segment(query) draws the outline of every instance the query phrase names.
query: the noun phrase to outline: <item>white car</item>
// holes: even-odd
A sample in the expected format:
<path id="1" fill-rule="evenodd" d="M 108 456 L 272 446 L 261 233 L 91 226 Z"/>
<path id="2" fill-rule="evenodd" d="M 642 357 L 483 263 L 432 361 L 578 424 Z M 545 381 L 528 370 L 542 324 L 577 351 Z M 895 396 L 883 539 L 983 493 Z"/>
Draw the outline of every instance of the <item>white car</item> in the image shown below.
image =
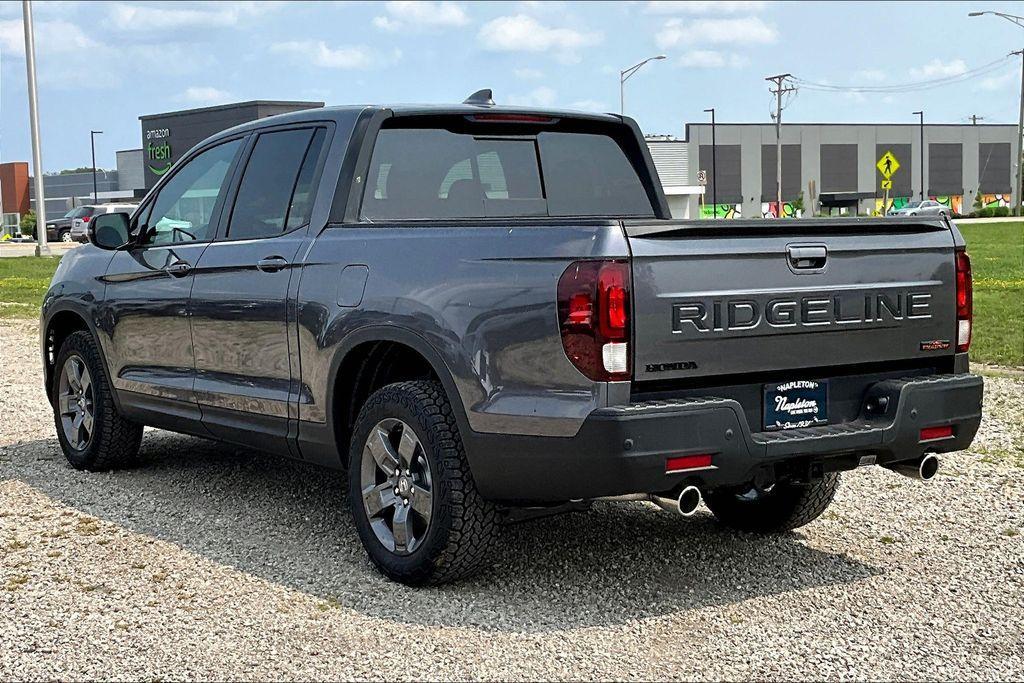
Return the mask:
<path id="1" fill-rule="evenodd" d="M 950 213 L 950 208 L 934 200 L 926 200 L 924 201 L 913 201 L 908 203 L 899 209 L 892 209 L 887 213 L 891 216 L 905 216 L 928 215 L 948 216 Z"/>
<path id="2" fill-rule="evenodd" d="M 81 210 L 77 216 L 73 218 L 70 233 L 72 240 L 83 243 L 88 241 L 87 228 L 91 219 L 97 215 L 107 213 L 122 212 L 133 213 L 137 206 L 133 204 L 103 204 L 101 205 L 88 205 L 81 207 Z"/>

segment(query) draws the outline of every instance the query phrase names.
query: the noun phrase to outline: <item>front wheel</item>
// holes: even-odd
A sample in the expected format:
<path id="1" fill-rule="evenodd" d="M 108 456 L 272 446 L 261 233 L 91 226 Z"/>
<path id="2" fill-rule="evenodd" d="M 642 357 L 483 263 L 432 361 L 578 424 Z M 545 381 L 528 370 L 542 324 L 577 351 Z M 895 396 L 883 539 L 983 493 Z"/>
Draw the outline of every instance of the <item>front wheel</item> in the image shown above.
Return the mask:
<path id="1" fill-rule="evenodd" d="M 66 243 L 70 243 L 74 241 L 69 230 L 59 232 L 59 241 Z"/>
<path id="2" fill-rule="evenodd" d="M 77 469 L 100 471 L 112 469 L 129 463 L 137 456 L 141 443 L 143 427 L 122 417 L 117 411 L 104 365 L 95 341 L 88 331 L 80 331 L 72 334 L 64 341 L 58 353 L 55 364 L 52 391 L 55 424 L 59 442 L 68 462 Z"/>
<path id="3" fill-rule="evenodd" d="M 348 490 L 351 511 L 359 537 L 376 567 L 390 579 L 410 585 L 439 584 L 462 578 L 478 571 L 485 563 L 498 528 L 497 508 L 481 498 L 475 487 L 451 407 L 440 384 L 426 380 L 389 384 L 371 395 L 362 408 L 354 428 L 349 457 Z"/>
<path id="4" fill-rule="evenodd" d="M 740 531 L 760 533 L 781 533 L 806 525 L 821 515 L 831 503 L 840 483 L 839 473 L 828 473 L 821 479 L 808 485 L 789 482 L 779 482 L 769 491 L 752 500 L 745 499 L 733 490 L 720 489 L 712 492 L 706 499 L 706 504 L 718 520 L 726 526 Z"/>

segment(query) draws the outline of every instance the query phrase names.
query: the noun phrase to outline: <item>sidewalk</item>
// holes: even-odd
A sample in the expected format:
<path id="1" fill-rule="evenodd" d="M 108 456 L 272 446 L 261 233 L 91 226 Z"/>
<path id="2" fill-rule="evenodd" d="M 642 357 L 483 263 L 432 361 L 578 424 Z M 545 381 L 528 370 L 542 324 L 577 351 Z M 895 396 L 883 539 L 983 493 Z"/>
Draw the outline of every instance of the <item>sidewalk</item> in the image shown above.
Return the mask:
<path id="1" fill-rule="evenodd" d="M 1007 217 L 979 218 L 970 218 L 952 219 L 957 225 L 969 224 L 1003 223 L 1010 222 L 1024 222 L 1024 217 L 1018 217 L 1011 216 Z"/>
<path id="2" fill-rule="evenodd" d="M 9 242 L 2 242 L 0 245 L 0 258 L 5 257 L 31 256 L 35 254 L 36 242 L 30 242 L 15 243 Z M 51 242 L 47 244 L 54 256 L 61 256 L 71 249 L 81 246 L 80 243 Z"/>

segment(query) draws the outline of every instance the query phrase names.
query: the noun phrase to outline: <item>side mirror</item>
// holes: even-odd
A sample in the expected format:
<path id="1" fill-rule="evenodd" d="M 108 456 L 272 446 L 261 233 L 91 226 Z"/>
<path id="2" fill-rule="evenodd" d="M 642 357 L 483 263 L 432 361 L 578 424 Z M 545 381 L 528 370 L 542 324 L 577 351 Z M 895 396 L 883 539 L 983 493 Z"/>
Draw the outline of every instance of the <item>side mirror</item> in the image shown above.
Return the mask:
<path id="1" fill-rule="evenodd" d="M 87 232 L 89 241 L 96 246 L 105 250 L 116 250 L 126 246 L 129 242 L 130 214 L 122 212 L 101 214 L 96 216 L 88 223 Z"/>

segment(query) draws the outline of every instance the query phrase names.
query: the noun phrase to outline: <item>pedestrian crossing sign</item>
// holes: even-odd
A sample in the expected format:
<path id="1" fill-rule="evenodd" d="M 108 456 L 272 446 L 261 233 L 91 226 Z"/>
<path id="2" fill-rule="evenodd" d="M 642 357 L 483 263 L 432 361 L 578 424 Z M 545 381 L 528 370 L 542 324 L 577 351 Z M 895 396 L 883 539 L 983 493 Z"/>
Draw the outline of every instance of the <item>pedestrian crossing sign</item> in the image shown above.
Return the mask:
<path id="1" fill-rule="evenodd" d="M 881 175 L 888 181 L 895 172 L 899 169 L 900 165 L 898 161 L 891 151 L 886 151 L 878 161 L 876 165 Z"/>
<path id="2" fill-rule="evenodd" d="M 886 190 L 892 190 L 892 179 L 885 179 L 881 181 L 881 189 Z"/>

